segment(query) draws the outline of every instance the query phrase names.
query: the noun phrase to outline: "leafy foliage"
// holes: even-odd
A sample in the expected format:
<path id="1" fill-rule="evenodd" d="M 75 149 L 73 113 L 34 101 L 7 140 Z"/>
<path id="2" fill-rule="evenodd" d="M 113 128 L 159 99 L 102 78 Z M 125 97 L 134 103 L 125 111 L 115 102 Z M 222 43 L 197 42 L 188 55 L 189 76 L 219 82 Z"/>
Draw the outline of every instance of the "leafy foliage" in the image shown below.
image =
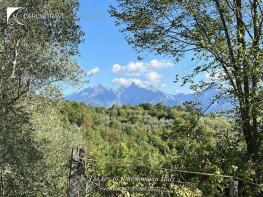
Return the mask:
<path id="1" fill-rule="evenodd" d="M 262 0 L 234 0 L 232 1 L 208 0 L 119 0 L 116 6 L 111 6 L 110 11 L 111 15 L 116 18 L 116 24 L 120 26 L 122 31 L 126 36 L 127 41 L 139 51 L 144 50 L 150 51 L 160 55 L 168 55 L 178 61 L 182 58 L 185 53 L 190 51 L 195 65 L 193 71 L 182 77 L 176 76 L 176 82 L 180 79 L 183 85 L 189 83 L 194 90 L 203 92 L 210 88 L 215 87 L 221 90 L 214 100 L 229 100 L 236 105 L 236 120 L 246 140 L 248 159 L 256 161 L 259 159 L 259 153 L 261 149 L 262 134 L 262 107 L 262 75 L 263 39 L 262 35 L 263 25 L 263 14 L 262 10 L 263 4 Z M 209 75 L 209 80 L 201 80 L 196 84 L 195 77 L 201 73 L 205 73 Z"/>
<path id="2" fill-rule="evenodd" d="M 61 172 L 62 167 L 55 166 L 52 160 L 56 156 L 51 157 L 55 150 L 60 151 L 66 158 L 66 154 L 63 148 L 69 148 L 70 144 L 66 144 L 56 147 L 59 149 L 51 149 L 57 142 L 49 142 L 49 148 L 44 145 L 51 139 L 43 133 L 37 135 L 36 129 L 40 131 L 51 129 L 48 125 L 56 122 L 51 115 L 48 123 L 48 116 L 44 120 L 43 112 L 41 121 L 46 122 L 46 128 L 41 127 L 35 122 L 37 113 L 34 115 L 32 108 L 34 105 L 36 111 L 41 107 L 45 107 L 51 100 L 55 102 L 59 99 L 60 93 L 60 82 L 63 81 L 78 85 L 82 73 L 77 62 L 74 58 L 78 53 L 78 46 L 82 39 L 83 34 L 78 24 L 77 11 L 79 6 L 78 2 L 73 0 L 67 1 L 41 0 L 43 1 L 9 0 L 2 0 L 0 6 L 1 14 L 6 15 L 6 8 L 15 6 L 26 8 L 22 11 L 39 15 L 51 13 L 59 13 L 62 18 L 47 17 L 45 20 L 41 18 L 33 18 L 23 21 L 25 25 L 19 25 L 13 19 L 7 24 L 6 17 L 1 15 L 0 20 L 0 104 L 0 117 L 1 115 L 0 127 L 0 196 L 53 196 L 52 191 L 60 192 L 54 188 L 60 188 L 61 184 L 51 182 L 52 173 L 50 170 L 49 179 L 45 179 L 46 171 L 52 166 L 56 172 Z M 62 126 L 53 127 L 58 131 L 64 131 L 64 134 L 57 132 L 58 136 L 52 138 L 52 140 L 62 136 L 69 141 L 65 134 L 69 131 L 75 130 L 69 126 L 62 129 Z M 67 137 L 72 137 L 69 132 Z M 46 158 L 50 158 L 48 163 Z M 39 104 L 38 108 L 35 104 Z"/>
<path id="3" fill-rule="evenodd" d="M 244 140 L 240 134 L 233 129 L 233 122 L 218 117 L 213 114 L 196 118 L 194 109 L 190 110 L 189 107 L 168 107 L 160 105 L 142 104 L 138 106 L 124 106 L 120 107 L 114 106 L 110 109 L 89 107 L 75 102 L 66 102 L 61 110 L 65 117 L 71 118 L 71 122 L 79 122 L 79 114 L 83 114 L 80 127 L 84 137 L 85 148 L 88 152 L 87 167 L 87 176 L 118 177 L 119 181 L 109 180 L 100 182 L 100 187 L 108 189 L 104 190 L 93 185 L 93 191 L 97 190 L 97 194 L 104 195 L 117 194 L 121 193 L 127 195 L 124 191 L 114 191 L 113 188 L 122 187 L 159 187 L 173 192 L 172 195 L 199 196 L 217 196 L 228 195 L 229 179 L 216 175 L 225 175 L 239 176 L 247 180 L 259 181 L 256 174 L 252 174 L 248 175 L 243 165 L 245 158 L 245 145 Z M 256 187 L 241 182 L 240 190 L 245 195 L 257 195 L 260 190 Z M 176 169 L 216 174 L 212 176 L 196 175 L 186 173 L 175 172 Z M 148 182 L 135 180 L 136 177 L 155 177 L 159 181 Z M 152 192 L 142 192 L 142 196 L 158 196 L 158 193 Z M 120 181 L 120 179 L 127 177 L 126 181 Z M 171 179 L 173 181 L 160 181 L 160 179 L 167 180 Z M 261 168 L 256 167 L 258 171 Z M 131 194 L 134 192 L 127 192 Z M 128 178 L 132 179 L 127 181 Z"/>

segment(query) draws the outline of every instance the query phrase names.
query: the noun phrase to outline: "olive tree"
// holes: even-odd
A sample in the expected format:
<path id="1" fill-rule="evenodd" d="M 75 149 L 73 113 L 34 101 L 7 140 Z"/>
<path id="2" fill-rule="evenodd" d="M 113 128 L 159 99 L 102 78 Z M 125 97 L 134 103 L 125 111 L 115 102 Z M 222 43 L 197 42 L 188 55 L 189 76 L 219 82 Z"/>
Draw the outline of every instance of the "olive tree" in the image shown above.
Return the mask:
<path id="1" fill-rule="evenodd" d="M 39 160 L 43 157 L 43 153 L 33 135 L 35 127 L 32 124 L 32 113 L 26 109 L 34 102 L 32 98 L 37 97 L 43 101 L 38 104 L 41 105 L 48 101 L 43 96 L 50 98 L 55 90 L 57 91 L 61 81 L 72 82 L 76 84 L 80 81 L 80 77 L 82 72 L 75 58 L 78 53 L 78 46 L 82 40 L 82 32 L 78 23 L 77 13 L 79 6 L 79 2 L 75 0 L 2 0 L 0 6 L 0 96 L 0 174 L 1 178 L 0 183 L 0 196 L 33 196 L 37 195 L 36 191 L 42 187 L 40 177 L 36 177 L 36 166 L 39 165 Z M 7 21 L 7 9 L 13 7 L 20 8 L 12 14 L 9 21 Z"/>
<path id="2" fill-rule="evenodd" d="M 183 77 L 183 84 L 190 82 L 193 89 L 203 90 L 215 87 L 221 90 L 217 98 L 226 96 L 231 99 L 237 110 L 237 119 L 246 142 L 247 148 L 248 159 L 257 160 L 258 158 L 262 136 L 262 106 L 263 44 L 262 30 L 263 20 L 263 2 L 259 0 L 161 0 L 118 0 L 117 6 L 111 6 L 110 11 L 111 15 L 115 17 L 117 25 L 121 25 L 121 30 L 124 32 L 129 43 L 139 50 L 149 50 L 158 54 L 171 56 L 178 60 L 186 53 L 190 52 L 196 60 L 202 63 L 196 63 L 192 73 Z M 211 76 L 208 81 L 201 81 L 197 84 L 194 83 L 195 76 L 202 72 L 207 73 Z"/>

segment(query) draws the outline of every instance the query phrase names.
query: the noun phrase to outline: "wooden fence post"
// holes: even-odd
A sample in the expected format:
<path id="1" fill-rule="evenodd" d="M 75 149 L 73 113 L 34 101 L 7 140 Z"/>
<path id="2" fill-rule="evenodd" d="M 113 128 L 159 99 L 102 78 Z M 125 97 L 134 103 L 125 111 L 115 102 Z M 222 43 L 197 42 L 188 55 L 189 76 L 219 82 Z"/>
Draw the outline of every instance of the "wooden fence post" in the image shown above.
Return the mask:
<path id="1" fill-rule="evenodd" d="M 0 182 L 0 196 L 4 196 L 4 189 L 3 176 L 3 171 L 1 168 Z"/>
<path id="2" fill-rule="evenodd" d="M 230 179 L 229 188 L 229 196 L 232 197 L 238 197 L 238 181 L 233 179 L 233 178 Z"/>
<path id="3" fill-rule="evenodd" d="M 84 163 L 85 151 L 81 148 L 72 148 L 71 158 L 70 163 L 70 171 L 69 175 L 68 192 L 68 197 L 77 197 L 79 196 L 80 184 L 81 177 L 85 175 L 85 161 Z"/>

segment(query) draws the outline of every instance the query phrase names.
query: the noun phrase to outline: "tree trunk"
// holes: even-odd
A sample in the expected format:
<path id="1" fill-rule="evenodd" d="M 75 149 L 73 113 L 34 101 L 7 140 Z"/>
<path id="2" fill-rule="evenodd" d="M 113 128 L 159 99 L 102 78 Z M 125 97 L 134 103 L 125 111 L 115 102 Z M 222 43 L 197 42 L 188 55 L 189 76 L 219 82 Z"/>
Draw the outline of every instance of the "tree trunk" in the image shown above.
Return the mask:
<path id="1" fill-rule="evenodd" d="M 245 137 L 247 149 L 248 160 L 255 161 L 258 159 L 259 146 L 258 133 L 258 129 L 254 121 L 255 121 L 255 117 L 253 118 L 249 115 L 249 111 L 245 110 L 243 110 L 241 111 L 241 115 L 242 127 L 243 133 Z"/>
<path id="2" fill-rule="evenodd" d="M 84 163 L 85 151 L 81 148 L 72 148 L 72 151 L 70 165 L 69 182 L 68 193 L 68 197 L 76 197 L 80 196 L 80 183 L 82 176 L 85 176 L 85 161 Z"/>

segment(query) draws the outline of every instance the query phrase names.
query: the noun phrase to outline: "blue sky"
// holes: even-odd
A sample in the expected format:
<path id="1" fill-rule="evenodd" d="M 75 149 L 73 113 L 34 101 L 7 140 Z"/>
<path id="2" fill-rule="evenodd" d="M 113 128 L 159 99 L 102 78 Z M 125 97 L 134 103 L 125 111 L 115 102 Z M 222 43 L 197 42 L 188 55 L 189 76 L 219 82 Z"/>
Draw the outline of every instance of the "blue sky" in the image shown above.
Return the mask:
<path id="1" fill-rule="evenodd" d="M 108 12 L 109 4 L 114 4 L 116 0 L 80 0 L 80 10 L 79 14 L 80 18 L 80 24 L 85 34 L 85 40 L 80 47 L 80 53 L 81 55 L 78 59 L 82 69 L 88 72 L 94 73 L 94 75 L 89 78 L 89 84 L 85 84 L 83 88 L 89 86 L 93 86 L 97 84 L 101 84 L 107 87 L 117 88 L 121 85 L 127 85 L 132 82 L 135 82 L 143 86 L 153 85 L 166 92 L 175 94 L 181 92 L 189 92 L 189 87 L 181 87 L 180 84 L 176 84 L 173 82 L 177 73 L 181 74 L 185 74 L 189 72 L 193 66 L 190 55 L 186 55 L 180 62 L 176 63 L 172 58 L 156 56 L 146 52 L 142 54 L 137 54 L 127 43 L 123 35 L 114 24 L 114 18 L 111 18 Z M 66 87 L 65 94 L 69 94 L 79 90 Z M 138 56 L 142 57 L 144 59 L 139 62 Z"/>

